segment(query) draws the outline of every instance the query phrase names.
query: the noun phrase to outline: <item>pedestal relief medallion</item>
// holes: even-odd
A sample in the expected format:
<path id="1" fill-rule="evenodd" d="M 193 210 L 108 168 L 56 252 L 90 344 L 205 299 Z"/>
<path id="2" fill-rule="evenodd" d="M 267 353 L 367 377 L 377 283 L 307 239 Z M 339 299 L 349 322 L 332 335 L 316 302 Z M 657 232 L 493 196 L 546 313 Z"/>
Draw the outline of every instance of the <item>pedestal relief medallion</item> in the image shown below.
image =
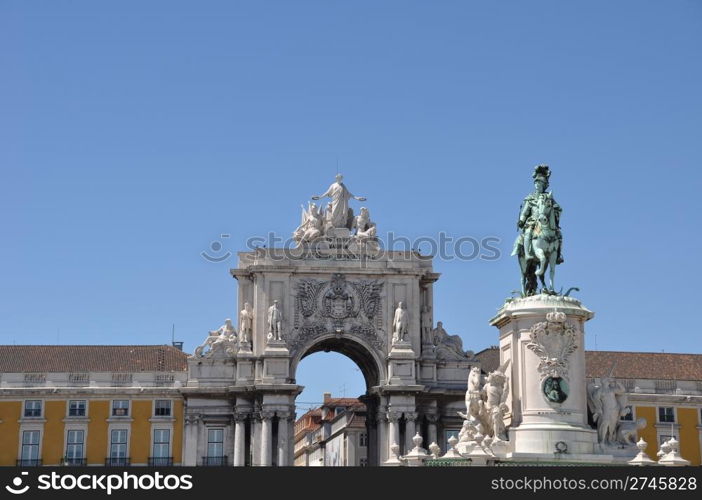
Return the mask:
<path id="1" fill-rule="evenodd" d="M 549 402 L 556 403 L 562 403 L 567 399 L 569 390 L 567 380 L 569 376 L 569 356 L 578 349 L 577 340 L 577 333 L 575 327 L 571 324 L 566 322 L 566 315 L 562 312 L 555 311 L 547 314 L 545 322 L 536 323 L 530 330 L 530 340 L 526 346 L 538 356 L 540 361 L 537 368 L 542 380 L 542 393 Z"/>

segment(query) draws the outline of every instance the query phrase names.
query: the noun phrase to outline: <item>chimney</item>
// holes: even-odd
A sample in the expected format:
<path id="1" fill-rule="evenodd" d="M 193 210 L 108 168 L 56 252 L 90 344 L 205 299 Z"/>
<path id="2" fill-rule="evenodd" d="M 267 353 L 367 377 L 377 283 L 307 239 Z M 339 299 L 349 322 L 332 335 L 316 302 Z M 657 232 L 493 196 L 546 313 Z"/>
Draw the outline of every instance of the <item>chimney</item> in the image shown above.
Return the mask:
<path id="1" fill-rule="evenodd" d="M 332 394 L 328 392 L 324 392 L 326 393 L 323 393 L 323 402 L 326 404 L 331 398 Z"/>

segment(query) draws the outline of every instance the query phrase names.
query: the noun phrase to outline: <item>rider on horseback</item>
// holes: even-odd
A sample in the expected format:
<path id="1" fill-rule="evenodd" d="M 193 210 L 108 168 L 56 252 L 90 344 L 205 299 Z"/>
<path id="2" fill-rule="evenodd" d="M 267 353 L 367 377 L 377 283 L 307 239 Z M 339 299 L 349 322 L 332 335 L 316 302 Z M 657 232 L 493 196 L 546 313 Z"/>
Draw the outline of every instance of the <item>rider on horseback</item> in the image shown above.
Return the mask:
<path id="1" fill-rule="evenodd" d="M 553 279 L 556 265 L 564 261 L 562 255 L 562 235 L 559 224 L 560 220 L 561 208 L 556 202 L 551 192 L 546 191 L 549 185 L 550 170 L 547 165 L 538 165 L 535 169 L 533 175 L 535 190 L 525 198 L 520 209 L 520 215 L 517 224 L 520 234 L 515 242 L 512 254 L 518 257 L 522 275 L 522 294 L 525 296 L 537 293 L 537 279 L 541 281 L 546 293 L 555 293 Z M 546 288 L 544 275 L 549 268 L 550 282 L 550 288 Z"/>
<path id="2" fill-rule="evenodd" d="M 523 245 L 525 255 L 528 259 L 534 257 L 531 245 L 532 237 L 537 221 L 537 216 L 538 212 L 537 207 L 538 203 L 550 203 L 554 211 L 555 219 L 555 229 L 559 243 L 558 248 L 558 252 L 557 265 L 564 262 L 562 255 L 562 235 L 559 222 L 560 216 L 562 210 L 553 197 L 552 193 L 546 191 L 549 185 L 550 170 L 547 165 L 538 165 L 533 174 L 535 191 L 526 196 L 521 207 L 519 219 L 517 225 L 522 232 L 515 243 L 515 252 L 518 246 Z"/>

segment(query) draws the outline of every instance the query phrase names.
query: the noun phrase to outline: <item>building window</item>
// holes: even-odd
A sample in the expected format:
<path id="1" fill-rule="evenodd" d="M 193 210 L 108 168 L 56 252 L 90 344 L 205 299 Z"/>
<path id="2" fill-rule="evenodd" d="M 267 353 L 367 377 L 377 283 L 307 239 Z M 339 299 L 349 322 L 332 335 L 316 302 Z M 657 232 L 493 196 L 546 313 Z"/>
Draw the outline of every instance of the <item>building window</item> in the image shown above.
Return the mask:
<path id="1" fill-rule="evenodd" d="M 112 405 L 112 416 L 129 416 L 129 400 L 113 400 Z"/>
<path id="2" fill-rule="evenodd" d="M 82 417 L 86 416 L 86 400 L 70 400 L 69 403 L 68 417 Z"/>
<path id="3" fill-rule="evenodd" d="M 336 407 L 334 411 L 334 415 L 337 416 L 343 414 L 345 411 L 346 410 L 345 407 Z"/>
<path id="4" fill-rule="evenodd" d="M 22 436 L 21 459 L 18 465 L 25 466 L 33 466 L 40 465 L 39 453 L 40 435 L 40 430 L 30 430 L 28 431 L 23 431 Z"/>
<path id="5" fill-rule="evenodd" d="M 153 448 L 153 454 L 149 461 L 149 465 L 156 466 L 168 466 L 172 465 L 172 458 L 170 455 L 170 429 L 154 429 Z"/>
<path id="6" fill-rule="evenodd" d="M 620 420 L 625 421 L 634 421 L 633 408 L 632 406 L 626 406 L 624 415 L 620 415 Z"/>
<path id="7" fill-rule="evenodd" d="M 171 415 L 171 400 L 155 400 L 155 416 L 170 417 Z"/>
<path id="8" fill-rule="evenodd" d="M 367 433 L 364 432 L 359 434 L 359 446 L 362 447 L 367 447 L 368 443 L 368 437 Z"/>
<path id="9" fill-rule="evenodd" d="M 224 456 L 224 435 L 223 428 L 209 428 L 207 434 L 207 456 L 204 457 L 203 464 L 216 466 L 227 465 Z"/>
<path id="10" fill-rule="evenodd" d="M 124 465 L 128 465 L 127 452 L 127 441 L 128 433 L 127 429 L 113 429 L 110 434 L 110 450 L 109 465 L 117 466 Z"/>
<path id="11" fill-rule="evenodd" d="M 26 400 L 24 408 L 24 417 L 41 417 L 42 402 L 41 400 Z"/>
<path id="12" fill-rule="evenodd" d="M 207 453 L 209 457 L 219 457 L 223 455 L 223 428 L 212 428 L 208 430 L 208 440 Z"/>
<path id="13" fill-rule="evenodd" d="M 84 430 L 69 430 L 67 433 L 67 446 L 66 450 L 65 463 L 69 465 L 84 465 L 84 440 L 85 434 Z"/>
<path id="14" fill-rule="evenodd" d="M 675 413 L 673 407 L 658 407 L 659 415 L 659 423 L 675 423 Z"/>
<path id="15" fill-rule="evenodd" d="M 365 458 L 360 458 L 359 466 L 364 467 L 368 466 L 368 462 L 367 458 L 363 457 Z"/>

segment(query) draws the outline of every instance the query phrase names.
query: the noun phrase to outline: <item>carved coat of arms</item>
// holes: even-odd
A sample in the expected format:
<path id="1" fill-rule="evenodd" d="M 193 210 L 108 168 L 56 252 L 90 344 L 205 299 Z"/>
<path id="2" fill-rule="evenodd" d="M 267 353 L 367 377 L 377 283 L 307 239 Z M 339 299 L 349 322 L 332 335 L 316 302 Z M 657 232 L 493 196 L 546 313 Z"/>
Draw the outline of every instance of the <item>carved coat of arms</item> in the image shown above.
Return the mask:
<path id="1" fill-rule="evenodd" d="M 526 346 L 536 354 L 540 359 L 538 370 L 542 378 L 551 377 L 557 377 L 568 378 L 569 366 L 569 357 L 577 348 L 577 333 L 575 327 L 571 324 L 566 322 L 566 315 L 562 312 L 552 312 L 547 314 L 547 321 L 537 323 L 531 328 L 529 341 Z"/>
<path id="2" fill-rule="evenodd" d="M 327 333 L 348 334 L 362 337 L 373 345 L 380 348 L 385 344 L 378 332 L 380 328 L 381 294 L 383 283 L 376 280 L 349 281 L 343 274 L 335 273 L 329 281 L 310 279 L 300 279 L 296 284 L 296 301 L 295 324 L 297 335 L 291 340 L 291 349 L 295 351 L 307 345 L 313 338 Z"/>

